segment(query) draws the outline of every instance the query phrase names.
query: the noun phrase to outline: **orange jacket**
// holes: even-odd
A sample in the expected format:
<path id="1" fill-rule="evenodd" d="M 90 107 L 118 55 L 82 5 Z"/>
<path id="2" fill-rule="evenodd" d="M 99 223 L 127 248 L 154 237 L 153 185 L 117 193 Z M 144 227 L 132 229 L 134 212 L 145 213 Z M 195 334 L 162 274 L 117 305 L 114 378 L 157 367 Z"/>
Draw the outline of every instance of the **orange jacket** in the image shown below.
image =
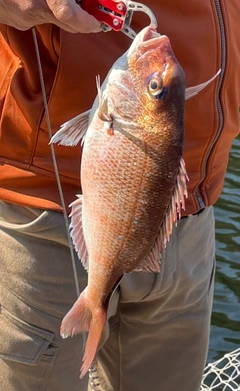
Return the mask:
<path id="1" fill-rule="evenodd" d="M 147 0 L 145 2 L 158 17 L 158 31 L 169 36 L 174 51 L 186 74 L 186 86 L 192 86 L 205 81 L 215 74 L 218 69 L 222 69 L 221 75 L 197 96 L 186 102 L 186 127 L 184 157 L 190 181 L 188 185 L 189 195 L 185 214 L 195 213 L 201 208 L 215 203 L 222 189 L 232 141 L 239 131 L 239 122 L 238 111 L 240 103 L 240 36 L 239 32 L 240 0 L 193 0 L 189 1 Z M 0 182 L 0 199 L 19 204 L 60 211 L 61 208 L 49 144 L 49 139 L 37 66 L 32 31 L 20 31 L 0 24 Z M 90 108 L 96 94 L 95 77 L 99 73 L 102 80 L 116 58 L 120 56 L 130 44 L 129 38 L 120 33 L 104 33 L 85 35 L 68 33 L 55 26 L 48 24 L 37 27 L 37 33 L 53 132 L 65 121 Z M 80 188 L 79 178 L 81 147 L 60 147 L 55 148 L 66 204 L 73 201 Z M 149 19 L 136 12 L 133 27 L 137 30 L 147 25 Z"/>

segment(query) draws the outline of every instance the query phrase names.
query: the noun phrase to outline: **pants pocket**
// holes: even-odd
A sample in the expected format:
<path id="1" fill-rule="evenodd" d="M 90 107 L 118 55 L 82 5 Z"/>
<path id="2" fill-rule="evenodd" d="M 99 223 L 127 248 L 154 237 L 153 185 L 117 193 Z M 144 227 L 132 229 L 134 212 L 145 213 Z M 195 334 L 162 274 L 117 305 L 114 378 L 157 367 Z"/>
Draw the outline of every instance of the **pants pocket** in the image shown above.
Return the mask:
<path id="1" fill-rule="evenodd" d="M 0 317 L 0 360 L 1 386 L 3 390 L 8 391 L 12 390 L 23 391 L 37 390 L 40 391 L 44 390 L 57 353 L 57 348 L 51 344 L 55 334 L 31 325 L 15 317 L 2 307 Z"/>

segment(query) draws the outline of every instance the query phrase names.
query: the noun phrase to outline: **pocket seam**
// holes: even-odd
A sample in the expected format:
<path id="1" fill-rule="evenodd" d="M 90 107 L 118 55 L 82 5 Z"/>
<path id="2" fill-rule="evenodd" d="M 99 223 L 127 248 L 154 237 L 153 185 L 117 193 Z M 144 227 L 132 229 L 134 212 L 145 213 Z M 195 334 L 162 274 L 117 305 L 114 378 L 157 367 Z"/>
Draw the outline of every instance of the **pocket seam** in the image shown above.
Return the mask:
<path id="1" fill-rule="evenodd" d="M 0 357 L 3 359 L 27 364 L 34 365 L 38 364 L 42 357 L 44 353 L 54 338 L 54 333 L 49 332 L 28 324 L 17 318 L 8 312 L 5 308 L 1 307 L 1 311 L 0 320 L 2 316 L 3 324 L 5 321 L 5 327 L 7 322 L 11 325 L 15 326 L 18 330 L 28 332 L 28 337 L 32 340 L 28 341 L 23 341 L 26 345 L 27 343 L 31 344 L 32 349 L 31 351 L 35 354 L 31 357 L 27 357 L 19 354 L 18 356 L 16 353 L 16 347 L 12 348 L 11 354 L 3 352 L 5 351 L 0 352 Z M 34 346 L 35 351 L 36 352 L 32 351 Z M 4 338 L 3 333 L 1 338 Z M 37 336 L 38 342 L 36 339 Z M 39 346 L 36 344 L 39 343 Z"/>

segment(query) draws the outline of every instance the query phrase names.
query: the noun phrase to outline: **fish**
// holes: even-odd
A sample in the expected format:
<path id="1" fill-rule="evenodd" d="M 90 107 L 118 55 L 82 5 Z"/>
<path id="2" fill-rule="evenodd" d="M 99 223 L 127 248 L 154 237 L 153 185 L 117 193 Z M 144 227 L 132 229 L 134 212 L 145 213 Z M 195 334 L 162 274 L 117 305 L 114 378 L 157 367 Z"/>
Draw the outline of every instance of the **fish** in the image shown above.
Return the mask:
<path id="1" fill-rule="evenodd" d="M 70 232 L 77 253 L 88 273 L 88 284 L 63 319 L 61 325 L 60 333 L 63 338 L 87 331 L 88 335 L 80 375 L 80 379 L 86 374 L 94 359 L 106 320 L 108 304 L 112 294 L 125 274 L 135 271 L 160 272 L 161 256 L 169 240 L 173 227 L 181 216 L 187 194 L 187 174 L 183 158 L 184 128 L 184 112 L 185 100 L 191 98 L 208 84 L 215 77 L 200 85 L 185 89 L 185 73 L 174 55 L 168 36 L 157 33 L 155 28 L 148 26 L 139 32 L 129 48 L 113 65 L 101 87 L 97 76 L 97 96 L 91 109 L 66 122 L 52 138 L 51 142 L 71 146 L 82 142 L 81 180 L 82 192 L 71 205 L 71 216 Z"/>

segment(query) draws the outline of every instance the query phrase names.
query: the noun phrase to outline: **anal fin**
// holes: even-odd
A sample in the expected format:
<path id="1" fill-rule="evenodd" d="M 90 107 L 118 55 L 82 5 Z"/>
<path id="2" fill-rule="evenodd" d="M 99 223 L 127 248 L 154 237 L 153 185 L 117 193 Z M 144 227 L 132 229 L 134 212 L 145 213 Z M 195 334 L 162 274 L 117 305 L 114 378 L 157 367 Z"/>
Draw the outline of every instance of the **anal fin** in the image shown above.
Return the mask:
<path id="1" fill-rule="evenodd" d="M 69 227 L 70 229 L 70 234 L 76 251 L 78 255 L 81 260 L 83 266 L 86 270 L 88 267 L 88 255 L 82 227 L 82 195 L 77 195 L 77 199 L 69 205 L 71 208 L 71 212 L 69 216 L 71 218 L 71 222 Z"/>

